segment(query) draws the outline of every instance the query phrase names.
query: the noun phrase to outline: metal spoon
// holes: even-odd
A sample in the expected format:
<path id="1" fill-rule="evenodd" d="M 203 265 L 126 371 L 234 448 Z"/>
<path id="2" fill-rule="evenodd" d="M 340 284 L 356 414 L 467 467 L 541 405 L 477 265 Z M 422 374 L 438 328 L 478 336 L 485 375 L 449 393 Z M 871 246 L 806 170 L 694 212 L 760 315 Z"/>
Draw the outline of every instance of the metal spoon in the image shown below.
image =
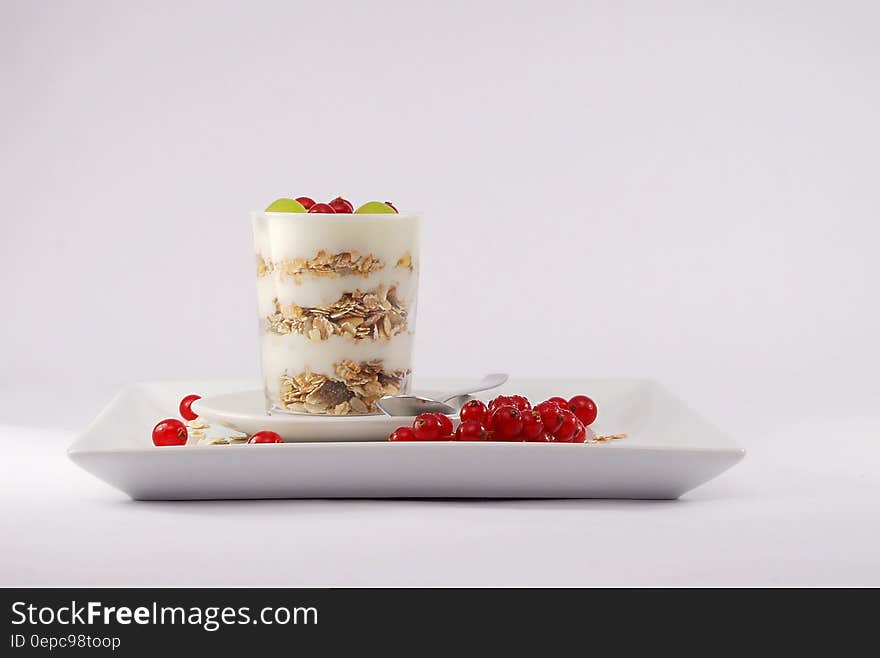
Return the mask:
<path id="1" fill-rule="evenodd" d="M 396 396 L 386 396 L 376 401 L 376 406 L 388 416 L 416 416 L 422 413 L 435 412 L 446 414 L 452 414 L 457 412 L 457 408 L 447 403 L 449 400 L 474 393 L 492 389 L 502 385 L 508 380 L 508 375 L 503 373 L 495 373 L 487 375 L 479 382 L 451 391 L 437 395 L 435 399 L 412 395 Z"/>

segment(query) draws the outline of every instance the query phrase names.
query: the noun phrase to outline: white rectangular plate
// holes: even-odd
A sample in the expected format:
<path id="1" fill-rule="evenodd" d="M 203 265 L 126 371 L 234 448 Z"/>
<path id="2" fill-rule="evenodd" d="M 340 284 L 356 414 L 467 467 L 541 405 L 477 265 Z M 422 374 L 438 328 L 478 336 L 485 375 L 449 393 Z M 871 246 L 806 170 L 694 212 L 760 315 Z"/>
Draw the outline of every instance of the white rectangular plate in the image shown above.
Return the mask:
<path id="1" fill-rule="evenodd" d="M 510 382 L 502 391 L 522 393 L 537 401 L 553 395 L 587 394 L 597 401 L 601 416 L 594 426 L 597 434 L 626 432 L 630 438 L 605 444 L 479 443 L 453 442 L 341 442 L 203 446 L 153 447 L 150 435 L 153 425 L 162 418 L 175 416 L 178 400 L 192 391 L 207 396 L 257 387 L 253 382 L 206 381 L 138 384 L 124 389 L 74 443 L 68 453 L 76 464 L 135 499 L 152 500 L 369 497 L 415 497 L 613 498 L 674 499 L 735 465 L 745 454 L 723 434 L 691 411 L 661 386 L 650 380 L 600 380 L 530 381 Z"/>

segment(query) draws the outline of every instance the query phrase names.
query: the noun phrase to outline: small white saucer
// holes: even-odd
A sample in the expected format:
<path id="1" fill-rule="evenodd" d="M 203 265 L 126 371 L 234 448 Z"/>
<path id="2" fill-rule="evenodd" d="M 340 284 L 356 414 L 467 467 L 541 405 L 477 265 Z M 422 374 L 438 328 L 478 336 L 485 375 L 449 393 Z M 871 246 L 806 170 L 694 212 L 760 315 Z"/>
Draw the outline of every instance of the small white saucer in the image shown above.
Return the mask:
<path id="1" fill-rule="evenodd" d="M 414 418 L 406 416 L 366 415 L 340 416 L 277 413 L 268 415 L 265 408 L 265 398 L 261 390 L 248 390 L 204 397 L 192 404 L 193 411 L 210 424 L 218 424 L 249 435 L 262 430 L 272 430 L 289 442 L 329 442 L 372 441 L 386 440 L 391 432 L 402 426 L 411 426 Z M 416 394 L 432 397 L 430 392 L 421 391 Z M 454 423 L 458 419 L 450 416 Z"/>

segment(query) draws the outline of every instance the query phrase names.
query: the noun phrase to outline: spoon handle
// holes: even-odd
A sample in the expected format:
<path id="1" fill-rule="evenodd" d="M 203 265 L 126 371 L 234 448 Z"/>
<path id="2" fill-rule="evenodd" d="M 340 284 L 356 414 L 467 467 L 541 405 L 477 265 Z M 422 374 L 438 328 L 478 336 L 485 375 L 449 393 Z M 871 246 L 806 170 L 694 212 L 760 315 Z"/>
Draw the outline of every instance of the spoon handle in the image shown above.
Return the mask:
<path id="1" fill-rule="evenodd" d="M 508 374 L 504 373 L 492 373 L 487 375 L 479 382 L 462 387 L 459 389 L 447 392 L 437 396 L 437 399 L 444 402 L 453 398 L 464 395 L 489 390 L 502 385 L 508 380 Z"/>

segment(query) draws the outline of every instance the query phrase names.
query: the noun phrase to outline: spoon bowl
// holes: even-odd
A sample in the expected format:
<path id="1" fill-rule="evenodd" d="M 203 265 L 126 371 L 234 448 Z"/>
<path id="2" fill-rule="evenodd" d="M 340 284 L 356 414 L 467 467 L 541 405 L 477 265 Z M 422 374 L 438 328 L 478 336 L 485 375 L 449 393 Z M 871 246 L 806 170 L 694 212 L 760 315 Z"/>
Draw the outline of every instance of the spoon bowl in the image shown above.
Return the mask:
<path id="1" fill-rule="evenodd" d="M 448 415 L 456 414 L 463 404 L 470 399 L 470 394 L 491 389 L 500 386 L 507 381 L 509 375 L 501 373 L 494 373 L 485 376 L 481 381 L 462 388 L 439 395 L 434 399 L 414 395 L 388 396 L 378 399 L 376 405 L 385 414 L 391 416 L 416 416 L 422 413 L 442 413 Z"/>
<path id="2" fill-rule="evenodd" d="M 377 405 L 386 415 L 393 416 L 417 416 L 422 413 L 441 413 L 447 415 L 451 415 L 457 412 L 456 408 L 449 404 L 431 399 L 413 395 L 407 395 L 405 396 L 391 396 L 383 398 L 377 401 Z"/>

